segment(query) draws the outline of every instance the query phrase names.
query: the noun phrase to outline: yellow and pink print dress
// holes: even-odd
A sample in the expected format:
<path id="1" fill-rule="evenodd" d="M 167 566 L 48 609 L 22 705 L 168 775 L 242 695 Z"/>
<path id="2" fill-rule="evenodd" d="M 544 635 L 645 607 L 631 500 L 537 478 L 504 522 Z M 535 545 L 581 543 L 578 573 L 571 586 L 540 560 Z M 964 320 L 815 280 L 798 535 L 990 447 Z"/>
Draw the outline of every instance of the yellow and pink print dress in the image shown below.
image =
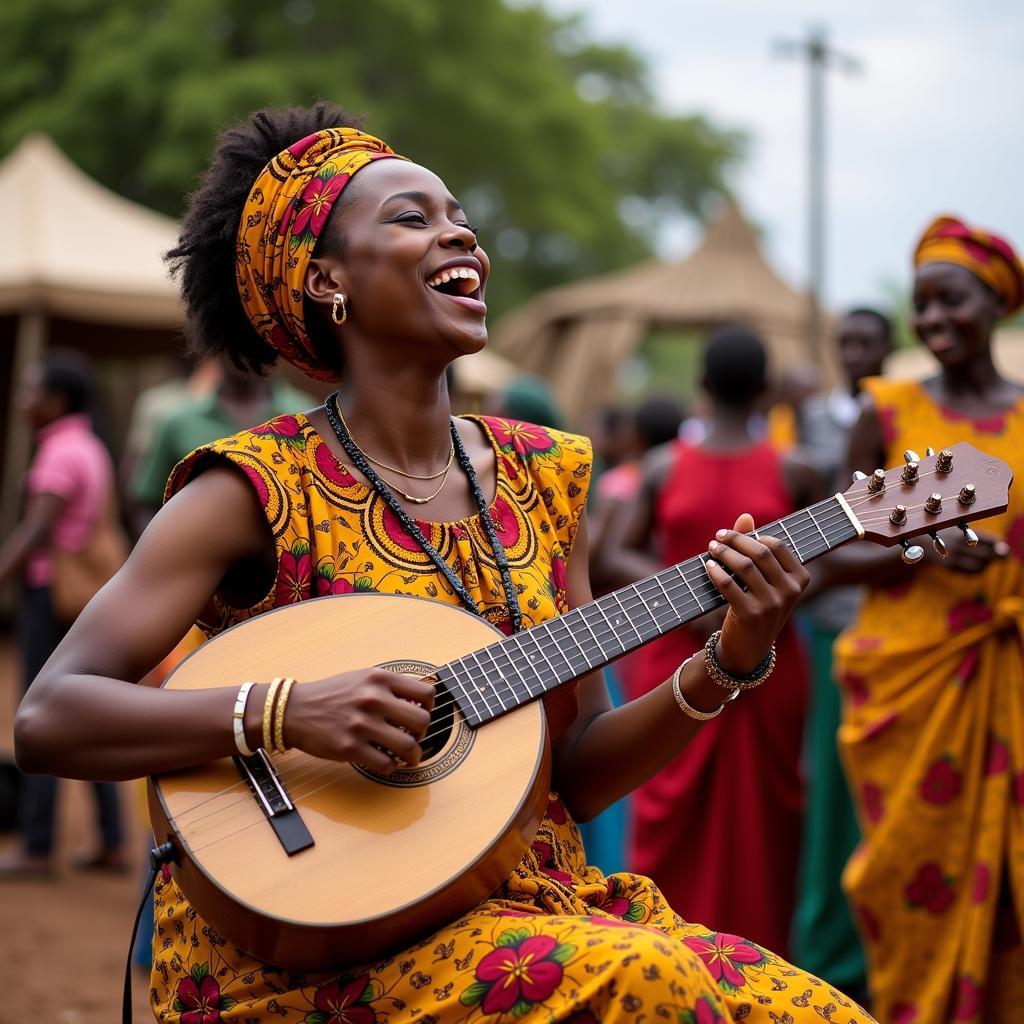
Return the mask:
<path id="1" fill-rule="evenodd" d="M 978 522 L 977 530 L 1005 540 L 1011 552 L 978 575 L 955 574 L 934 563 L 920 566 L 905 584 L 872 588 L 858 618 L 836 643 L 835 669 L 845 697 L 839 745 L 862 827 L 863 841 L 848 863 L 843 882 L 865 941 L 873 1008 L 881 1020 L 893 1024 L 1001 1024 L 1024 1021 L 1024 948 L 1019 927 L 1024 918 L 1024 534 L 1024 399 L 1007 411 L 972 421 L 938 405 L 918 382 L 875 379 L 865 384 L 882 420 L 889 466 L 900 462 L 903 450 L 941 449 L 962 440 L 1009 463 L 1017 475 L 1006 513 Z"/>
<path id="2" fill-rule="evenodd" d="M 520 864 L 492 897 L 461 919 L 389 959 L 306 977 L 256 960 L 234 947 L 199 917 L 166 869 L 156 884 L 152 1007 L 163 1024 L 446 1024 L 488 1022 L 630 1022 L 665 1020 L 677 1024 L 729 1024 L 733 1022 L 862 1024 L 871 1019 L 845 996 L 741 937 L 682 922 L 647 878 L 625 873 L 607 876 L 587 865 L 578 830 L 557 795 L 552 793 L 544 822 Z M 199 622 L 208 635 L 273 607 L 321 595 L 364 590 L 421 596 L 459 604 L 441 574 L 395 521 L 384 503 L 338 462 L 308 419 L 299 415 L 282 417 L 196 451 L 175 469 L 166 492 L 171 496 L 208 463 L 227 460 L 244 472 L 255 490 L 276 539 L 278 576 L 262 601 L 248 609 L 232 608 L 216 596 Z M 496 494 L 489 509 L 507 553 L 526 625 L 536 625 L 567 609 L 566 566 L 584 507 L 591 468 L 591 445 L 582 437 L 503 419 L 473 418 L 493 447 L 497 465 Z M 476 516 L 448 524 L 420 523 L 425 535 L 458 574 L 488 620 L 507 631 L 508 619 L 501 582 L 486 535 Z M 742 885 L 742 858 L 758 851 L 745 851 L 722 870 L 735 872 Z"/>

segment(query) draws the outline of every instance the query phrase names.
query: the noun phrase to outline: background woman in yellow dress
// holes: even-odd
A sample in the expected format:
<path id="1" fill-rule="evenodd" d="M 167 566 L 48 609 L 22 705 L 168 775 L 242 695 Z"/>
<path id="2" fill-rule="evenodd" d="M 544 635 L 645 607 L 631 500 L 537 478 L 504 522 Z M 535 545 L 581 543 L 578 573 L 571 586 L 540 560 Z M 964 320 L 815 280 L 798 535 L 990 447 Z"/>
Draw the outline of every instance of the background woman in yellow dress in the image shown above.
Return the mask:
<path id="1" fill-rule="evenodd" d="M 488 259 L 461 207 L 438 177 L 349 125 L 338 109 L 322 104 L 311 110 L 264 111 L 227 135 L 186 217 L 176 257 L 197 342 L 259 372 L 280 355 L 318 379 L 341 383 L 322 408 L 275 419 L 199 450 L 173 472 L 166 504 L 148 527 L 126 568 L 91 604 L 35 683 L 16 720 L 17 753 L 24 768 L 83 778 L 125 778 L 233 756 L 233 688 L 179 692 L 133 686 L 198 618 L 208 635 L 274 607 L 320 595 L 365 590 L 418 595 L 464 607 L 509 632 L 541 622 L 590 599 L 584 511 L 592 452 L 587 439 L 510 420 L 451 416 L 444 371 L 453 359 L 484 346 Z M 582 678 L 568 716 L 553 717 L 555 784 L 546 819 L 522 861 L 489 901 L 393 958 L 306 977 L 254 960 L 207 926 L 168 872 L 158 881 L 151 1001 L 160 1021 L 199 1024 L 257 1021 L 314 1024 L 501 1020 L 634 1022 L 662 1017 L 685 1024 L 821 1020 L 860 1023 L 870 1019 L 844 996 L 744 938 L 681 922 L 648 879 L 589 869 L 572 816 L 591 818 L 674 757 L 727 694 L 697 658 L 681 672 L 678 697 L 667 682 L 634 703 L 612 710 L 600 672 Z M 434 688 L 422 680 L 368 668 L 294 686 L 284 719 L 284 742 L 314 755 L 391 771 L 397 757 L 418 764 Z M 750 674 L 762 662 L 806 583 L 806 572 L 783 546 L 728 529 L 709 539 L 710 576 L 730 602 L 717 655 L 728 672 Z M 258 747 L 266 682 L 249 694 L 243 742 Z"/>
<path id="2" fill-rule="evenodd" d="M 925 564 L 909 569 L 888 553 L 864 545 L 838 552 L 820 564 L 838 578 L 874 583 L 857 621 L 837 642 L 836 670 L 845 698 L 840 744 L 865 837 L 849 863 L 843 880 L 865 941 L 873 1011 L 890 1024 L 984 1021 L 988 1024 L 1024 1020 L 1024 952 L 1019 931 L 1024 915 L 1024 502 L 1024 388 L 1002 377 L 991 358 L 992 333 L 1001 319 L 1019 309 L 1024 298 L 1024 271 L 1008 243 L 987 232 L 944 216 L 928 227 L 916 250 L 911 325 L 938 362 L 938 374 L 922 382 L 870 380 L 863 385 L 869 399 L 851 438 L 850 465 L 865 471 L 899 462 L 905 449 L 942 448 L 964 440 L 1014 466 L 1017 480 L 1007 513 L 980 523 L 981 543 L 971 548 L 957 529 L 943 532 L 950 556 L 941 560 L 929 545 Z"/>

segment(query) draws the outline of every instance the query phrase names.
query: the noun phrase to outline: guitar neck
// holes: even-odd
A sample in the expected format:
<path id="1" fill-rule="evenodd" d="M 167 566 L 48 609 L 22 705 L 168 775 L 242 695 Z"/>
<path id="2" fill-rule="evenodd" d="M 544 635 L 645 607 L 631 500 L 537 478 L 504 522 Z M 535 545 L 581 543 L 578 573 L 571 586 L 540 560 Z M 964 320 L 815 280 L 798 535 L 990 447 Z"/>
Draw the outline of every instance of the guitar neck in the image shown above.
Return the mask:
<path id="1" fill-rule="evenodd" d="M 530 629 L 511 636 L 443 666 L 437 673 L 439 682 L 449 689 L 469 724 L 479 725 L 540 697 L 551 690 L 610 663 L 625 654 L 726 603 L 708 576 L 704 564 L 709 556 L 705 553 L 687 560 Z M 754 535 L 778 537 L 804 564 L 860 536 L 843 497 L 838 495 L 759 528 Z"/>

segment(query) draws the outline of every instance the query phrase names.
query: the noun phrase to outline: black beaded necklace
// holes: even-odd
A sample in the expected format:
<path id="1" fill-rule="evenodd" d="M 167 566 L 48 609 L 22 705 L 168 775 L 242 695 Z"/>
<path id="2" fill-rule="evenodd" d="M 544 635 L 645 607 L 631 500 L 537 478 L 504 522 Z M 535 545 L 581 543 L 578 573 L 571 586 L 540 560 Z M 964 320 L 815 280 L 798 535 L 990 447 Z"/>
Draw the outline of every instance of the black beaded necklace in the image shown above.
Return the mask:
<path id="1" fill-rule="evenodd" d="M 339 414 L 338 393 L 334 392 L 324 400 L 324 411 L 334 432 L 353 464 L 363 475 L 396 517 L 406 532 L 414 539 L 443 575 L 467 609 L 478 615 L 482 614 L 462 582 L 436 549 L 430 544 L 419 527 L 380 477 L 373 469 L 347 430 Z M 468 480 L 501 578 L 513 633 L 522 629 L 522 615 L 515 586 L 510 573 L 506 552 L 497 532 L 473 466 L 463 445 L 454 420 L 449 424 L 456 457 Z"/>

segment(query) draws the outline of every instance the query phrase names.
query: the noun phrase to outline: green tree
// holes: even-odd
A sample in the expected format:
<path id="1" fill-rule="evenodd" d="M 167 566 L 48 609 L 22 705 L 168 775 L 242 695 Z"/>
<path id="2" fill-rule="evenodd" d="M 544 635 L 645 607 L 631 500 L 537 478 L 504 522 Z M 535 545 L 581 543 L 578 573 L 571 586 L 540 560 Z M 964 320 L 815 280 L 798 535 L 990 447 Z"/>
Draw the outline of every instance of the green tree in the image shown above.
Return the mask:
<path id="1" fill-rule="evenodd" d="M 593 44 L 577 19 L 556 19 L 537 7 L 510 6 L 502 0 L 375 0 L 372 4 L 322 0 L 287 0 L 283 3 L 246 0 L 8 0 L 0 6 L 0 150 L 7 151 L 29 130 L 46 130 L 85 171 L 124 195 L 177 216 L 222 127 L 260 106 L 302 104 L 323 96 L 367 117 L 367 128 L 440 173 L 482 229 L 482 241 L 502 267 L 489 294 L 497 311 L 559 282 L 623 266 L 649 254 L 656 221 L 668 214 L 699 214 L 708 195 L 723 190 L 723 174 L 742 153 L 742 136 L 718 129 L 699 117 L 670 117 L 656 110 L 642 61 L 626 48 Z"/>

